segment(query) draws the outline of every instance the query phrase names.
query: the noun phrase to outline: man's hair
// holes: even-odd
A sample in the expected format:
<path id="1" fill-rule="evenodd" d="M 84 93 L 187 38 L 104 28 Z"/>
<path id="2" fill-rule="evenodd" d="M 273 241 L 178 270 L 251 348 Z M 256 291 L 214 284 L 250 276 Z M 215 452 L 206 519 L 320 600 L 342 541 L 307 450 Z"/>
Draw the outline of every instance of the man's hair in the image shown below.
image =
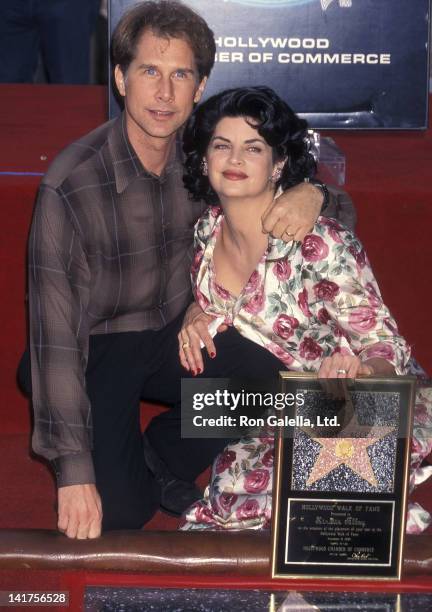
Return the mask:
<path id="1" fill-rule="evenodd" d="M 270 88 L 262 86 L 225 90 L 213 96 L 196 108 L 186 125 L 183 138 L 183 148 L 186 155 L 184 181 L 185 186 L 193 200 L 204 200 L 209 204 L 218 204 L 218 198 L 209 181 L 202 171 L 202 162 L 217 124 L 224 117 L 244 117 L 272 149 L 274 163 L 286 158 L 280 178 L 275 184 L 275 190 L 280 186 L 284 189 L 295 185 L 314 174 L 316 167 L 315 161 L 309 150 L 309 142 L 307 132 L 307 122 L 297 116 L 291 108 Z"/>
<path id="2" fill-rule="evenodd" d="M 123 15 L 113 33 L 111 45 L 111 57 L 113 69 L 118 64 L 124 75 L 136 54 L 136 48 L 143 33 L 148 29 L 155 35 L 162 38 L 179 38 L 188 42 L 192 50 L 200 79 L 209 75 L 214 64 L 216 49 L 214 35 L 203 18 L 182 3 L 176 0 L 148 0 L 138 4 Z"/>

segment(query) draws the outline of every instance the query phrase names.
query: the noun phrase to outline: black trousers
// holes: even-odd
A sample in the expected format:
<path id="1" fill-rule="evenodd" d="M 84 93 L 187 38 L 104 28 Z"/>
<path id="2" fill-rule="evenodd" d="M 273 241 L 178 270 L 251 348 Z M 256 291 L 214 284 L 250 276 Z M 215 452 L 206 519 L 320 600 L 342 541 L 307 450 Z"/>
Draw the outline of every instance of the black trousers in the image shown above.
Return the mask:
<path id="1" fill-rule="evenodd" d="M 228 441 L 221 439 L 183 439 L 180 434 L 181 422 L 181 379 L 192 376 L 182 368 L 179 361 L 177 335 L 183 319 L 183 314 L 160 331 L 130 332 L 91 336 L 86 377 L 87 392 L 91 401 L 93 424 L 93 458 L 96 476 L 96 483 L 103 505 L 103 529 L 139 528 L 152 517 L 159 504 L 159 489 L 144 460 L 139 405 L 141 399 L 166 404 L 171 408 L 153 419 L 145 432 L 149 442 L 176 477 L 192 482 L 211 462 Z M 282 363 L 267 350 L 244 338 L 233 327 L 215 337 L 217 356 L 211 360 L 204 351 L 204 377 L 226 377 L 235 376 L 254 379 L 276 378 Z"/>

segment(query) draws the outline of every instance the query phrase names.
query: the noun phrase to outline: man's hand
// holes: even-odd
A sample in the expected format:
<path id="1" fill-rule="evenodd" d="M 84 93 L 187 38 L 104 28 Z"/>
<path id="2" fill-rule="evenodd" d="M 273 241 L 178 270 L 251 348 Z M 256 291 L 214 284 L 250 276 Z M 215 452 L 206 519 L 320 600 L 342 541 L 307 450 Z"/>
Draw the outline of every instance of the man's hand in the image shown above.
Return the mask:
<path id="1" fill-rule="evenodd" d="M 265 212 L 262 218 L 263 231 L 270 234 L 275 238 L 280 238 L 286 242 L 290 242 L 291 240 L 302 241 L 306 235 L 310 232 L 320 213 L 323 202 L 323 195 L 320 189 L 309 183 L 301 183 L 283 192 L 277 199 L 275 199 Z"/>
<path id="2" fill-rule="evenodd" d="M 102 506 L 100 497 L 94 484 L 85 484 L 60 487 L 58 490 L 58 527 L 59 531 L 63 532 L 70 538 L 84 539 L 89 538 L 98 538 L 101 534 L 102 512 Z"/>
<path id="3" fill-rule="evenodd" d="M 208 330 L 208 326 L 215 318 L 206 314 L 195 301 L 187 309 L 181 330 L 178 335 L 179 347 L 179 355 L 182 366 L 194 375 L 202 373 L 204 368 L 200 343 L 202 341 L 210 357 L 214 358 L 216 355 L 216 349 L 212 338 Z M 222 324 L 218 328 L 218 332 L 226 331 L 227 326 Z"/>

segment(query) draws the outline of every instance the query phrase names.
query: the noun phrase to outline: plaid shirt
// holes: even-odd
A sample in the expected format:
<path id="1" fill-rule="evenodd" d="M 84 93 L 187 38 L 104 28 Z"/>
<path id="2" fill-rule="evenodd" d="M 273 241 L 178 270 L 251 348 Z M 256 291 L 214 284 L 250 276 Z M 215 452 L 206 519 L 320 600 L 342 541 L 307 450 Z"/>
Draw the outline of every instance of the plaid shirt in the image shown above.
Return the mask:
<path id="1" fill-rule="evenodd" d="M 89 335 L 161 328 L 177 316 L 191 301 L 190 268 L 194 224 L 204 208 L 200 203 L 191 202 L 182 184 L 181 146 L 177 141 L 163 174 L 158 177 L 146 171 L 131 146 L 126 134 L 124 117 L 103 125 L 65 149 L 55 160 L 41 184 L 31 228 L 29 246 L 29 291 L 30 335 L 34 420 L 33 449 L 53 462 L 59 485 L 95 482 L 91 452 L 92 427 L 90 404 L 85 388 L 85 372 L 88 354 Z"/>
<path id="2" fill-rule="evenodd" d="M 152 329 L 159 329 L 176 317 L 191 302 L 190 271 L 194 225 L 205 207 L 190 200 L 182 184 L 181 142 L 177 143 L 160 178 L 144 170 L 126 135 L 124 116 L 103 125 L 68 147 L 57 157 L 42 181 L 32 223 L 29 242 L 29 293 L 30 339 L 34 419 L 33 450 L 52 462 L 59 486 L 96 482 L 91 454 L 92 442 L 91 406 L 84 386 L 90 335 Z M 349 225 L 353 222 L 354 212 L 349 198 L 341 192 L 333 195 L 325 215 L 337 217 Z"/>

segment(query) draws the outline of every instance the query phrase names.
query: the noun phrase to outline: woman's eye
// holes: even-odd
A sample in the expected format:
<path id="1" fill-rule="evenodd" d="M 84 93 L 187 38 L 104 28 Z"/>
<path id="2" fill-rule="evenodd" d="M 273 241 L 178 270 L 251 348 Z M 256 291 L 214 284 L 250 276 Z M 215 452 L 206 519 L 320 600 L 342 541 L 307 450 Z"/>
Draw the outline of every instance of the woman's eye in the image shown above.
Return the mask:
<path id="1" fill-rule="evenodd" d="M 254 153 L 259 153 L 263 150 L 260 147 L 252 146 L 248 148 L 248 151 Z"/>
<path id="2" fill-rule="evenodd" d="M 217 150 L 224 150 L 228 148 L 228 145 L 220 143 L 216 144 L 215 143 L 214 148 Z"/>

